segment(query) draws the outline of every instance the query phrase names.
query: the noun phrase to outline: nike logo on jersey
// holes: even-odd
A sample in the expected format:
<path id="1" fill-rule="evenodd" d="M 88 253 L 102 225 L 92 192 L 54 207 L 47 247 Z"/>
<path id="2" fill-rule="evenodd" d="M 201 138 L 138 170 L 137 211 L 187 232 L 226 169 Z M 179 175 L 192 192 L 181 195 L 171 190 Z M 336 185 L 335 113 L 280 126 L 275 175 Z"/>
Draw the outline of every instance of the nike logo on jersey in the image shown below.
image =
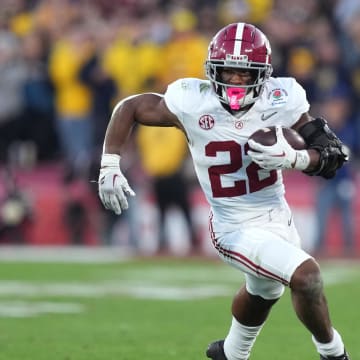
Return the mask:
<path id="1" fill-rule="evenodd" d="M 288 226 L 290 226 L 292 222 L 292 215 L 288 221 Z"/>
<path id="2" fill-rule="evenodd" d="M 261 116 L 261 120 L 264 121 L 268 120 L 269 118 L 276 114 L 277 114 L 276 110 L 275 112 L 271 113 L 267 115 L 264 114 L 264 112 Z"/>

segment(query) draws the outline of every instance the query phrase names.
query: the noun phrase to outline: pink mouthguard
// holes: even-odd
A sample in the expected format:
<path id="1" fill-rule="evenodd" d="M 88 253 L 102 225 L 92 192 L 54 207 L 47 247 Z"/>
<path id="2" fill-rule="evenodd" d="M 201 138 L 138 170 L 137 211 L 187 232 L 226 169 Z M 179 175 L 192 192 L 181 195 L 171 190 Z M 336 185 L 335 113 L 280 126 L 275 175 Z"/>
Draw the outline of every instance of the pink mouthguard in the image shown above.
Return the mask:
<path id="1" fill-rule="evenodd" d="M 234 110 L 238 110 L 240 109 L 240 105 L 239 102 L 246 94 L 246 89 L 242 88 L 227 88 L 226 91 L 227 95 L 229 99 L 229 104 L 231 109 Z"/>

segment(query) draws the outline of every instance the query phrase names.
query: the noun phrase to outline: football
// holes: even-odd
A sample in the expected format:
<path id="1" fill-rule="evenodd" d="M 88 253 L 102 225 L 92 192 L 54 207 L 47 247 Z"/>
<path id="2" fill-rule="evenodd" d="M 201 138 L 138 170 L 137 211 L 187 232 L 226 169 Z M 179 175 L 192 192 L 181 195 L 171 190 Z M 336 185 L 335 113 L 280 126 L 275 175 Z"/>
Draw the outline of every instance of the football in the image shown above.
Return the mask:
<path id="1" fill-rule="evenodd" d="M 271 126 L 262 128 L 254 132 L 249 138 L 260 144 L 267 146 L 275 145 L 276 141 L 276 133 L 275 126 Z M 298 132 L 293 129 L 285 127 L 282 127 L 283 134 L 288 143 L 296 150 L 301 150 L 306 149 L 306 144 L 303 138 Z"/>

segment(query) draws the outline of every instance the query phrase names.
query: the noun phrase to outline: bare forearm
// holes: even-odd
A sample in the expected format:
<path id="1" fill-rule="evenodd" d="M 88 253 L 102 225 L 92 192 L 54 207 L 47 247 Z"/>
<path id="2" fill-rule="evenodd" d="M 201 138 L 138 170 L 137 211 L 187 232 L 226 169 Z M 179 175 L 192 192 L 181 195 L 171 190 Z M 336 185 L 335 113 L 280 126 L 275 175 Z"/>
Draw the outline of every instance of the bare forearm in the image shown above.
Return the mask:
<path id="1" fill-rule="evenodd" d="M 319 165 L 320 155 L 318 151 L 313 149 L 308 149 L 310 150 L 307 150 L 309 154 L 310 160 L 310 161 L 309 165 L 306 170 L 309 171 L 316 169 Z"/>
<path id="2" fill-rule="evenodd" d="M 135 122 L 134 117 L 134 113 L 132 105 L 129 103 L 123 103 L 115 108 L 107 128 L 104 143 L 104 153 L 112 154 L 116 154 L 120 155 L 123 147 L 126 143 Z"/>

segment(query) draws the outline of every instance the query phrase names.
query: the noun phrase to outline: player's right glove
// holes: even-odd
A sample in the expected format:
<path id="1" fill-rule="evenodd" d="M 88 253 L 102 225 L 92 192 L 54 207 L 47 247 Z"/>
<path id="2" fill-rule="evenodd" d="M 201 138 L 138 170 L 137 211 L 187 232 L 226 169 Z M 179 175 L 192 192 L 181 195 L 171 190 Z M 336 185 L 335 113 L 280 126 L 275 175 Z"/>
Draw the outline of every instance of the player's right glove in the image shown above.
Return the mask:
<path id="1" fill-rule="evenodd" d="M 270 146 L 266 146 L 258 143 L 251 139 L 248 142 L 250 149 L 248 153 L 252 160 L 262 168 L 267 170 L 293 168 L 303 170 L 309 165 L 309 156 L 306 150 L 295 150 L 288 142 L 285 137 L 281 126 L 276 126 L 276 143 Z"/>
<path id="2" fill-rule="evenodd" d="M 119 215 L 124 210 L 128 209 L 128 203 L 127 196 L 135 196 L 135 192 L 130 187 L 127 180 L 120 169 L 120 156 L 116 154 L 103 154 L 102 156 L 98 184 L 98 190 L 99 196 L 105 208 L 113 211 Z"/>

